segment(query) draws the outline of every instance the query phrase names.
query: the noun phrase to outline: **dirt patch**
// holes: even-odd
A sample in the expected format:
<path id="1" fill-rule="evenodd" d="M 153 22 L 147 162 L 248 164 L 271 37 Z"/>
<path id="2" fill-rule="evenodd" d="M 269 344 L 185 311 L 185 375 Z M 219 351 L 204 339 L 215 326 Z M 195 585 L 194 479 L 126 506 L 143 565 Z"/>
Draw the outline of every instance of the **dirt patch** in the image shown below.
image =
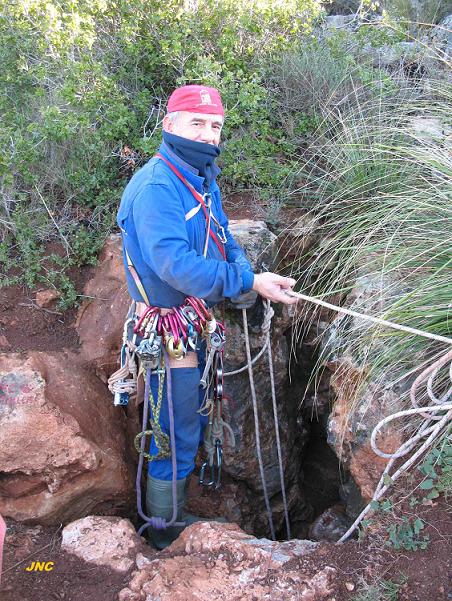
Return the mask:
<path id="1" fill-rule="evenodd" d="M 426 523 L 425 531 L 430 537 L 428 548 L 411 552 L 395 550 L 386 546 L 380 530 L 385 526 L 384 519 L 379 529 L 360 542 L 352 540 L 342 545 L 321 542 L 313 553 L 293 560 L 284 566 L 284 570 L 296 570 L 306 581 L 329 565 L 336 570 L 334 592 L 329 601 L 352 601 L 363 580 L 369 584 L 375 584 L 383 579 L 402 584 L 397 601 L 449 601 L 452 597 L 452 590 L 450 581 L 452 557 L 452 525 L 447 502 L 442 499 L 432 505 L 418 508 L 415 513 Z M 31 528 L 9 521 L 5 549 L 4 572 L 0 593 L 2 601 L 49 601 L 55 599 L 64 599 L 68 601 L 84 601 L 89 598 L 98 601 L 115 601 L 120 590 L 129 583 L 131 571 L 123 575 L 106 568 L 90 565 L 61 550 L 61 529 L 37 527 Z M 26 571 L 33 561 L 55 561 L 52 571 L 47 572 Z M 160 553 L 161 557 L 173 557 L 174 553 L 169 549 Z M 158 553 L 149 547 L 146 555 L 150 558 L 156 557 Z M 274 580 L 278 578 L 278 570 L 268 576 Z M 210 508 L 204 507 L 204 513 L 210 513 Z"/>
<path id="2" fill-rule="evenodd" d="M 5 545 L 4 570 L 0 590 L 1 601 L 51 601 L 55 600 L 82 601 L 89 599 L 97 601 L 112 601 L 116 599 L 119 592 L 129 580 L 130 572 L 123 574 L 104 567 L 95 566 L 61 550 L 61 529 L 36 526 L 32 528 L 8 520 L 8 527 Z M 26 567 L 32 567 L 32 562 L 55 562 L 50 571 L 27 571 Z"/>
<path id="3" fill-rule="evenodd" d="M 228 219 L 240 219 L 265 220 L 266 214 L 266 207 L 252 193 L 232 193 L 234 194 L 225 195 L 222 201 L 223 207 Z"/>
<path id="4" fill-rule="evenodd" d="M 77 307 L 64 311 L 58 309 L 56 302 L 47 307 L 39 307 L 36 301 L 36 294 L 44 289 L 41 285 L 32 290 L 22 286 L 13 286 L 5 288 L 0 288 L 0 351 L 20 352 L 30 350 L 46 351 L 50 350 L 73 349 L 78 349 L 78 336 L 74 326 L 77 313 Z M 86 267 L 74 271 L 70 274 L 77 291 L 81 295 L 85 282 L 92 276 L 92 268 Z"/>

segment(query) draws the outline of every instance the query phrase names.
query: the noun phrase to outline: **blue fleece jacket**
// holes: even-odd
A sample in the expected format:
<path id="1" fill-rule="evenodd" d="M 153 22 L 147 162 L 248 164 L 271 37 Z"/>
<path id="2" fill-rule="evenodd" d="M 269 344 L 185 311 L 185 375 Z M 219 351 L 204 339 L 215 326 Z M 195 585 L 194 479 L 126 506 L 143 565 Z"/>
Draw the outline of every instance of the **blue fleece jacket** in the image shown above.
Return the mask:
<path id="1" fill-rule="evenodd" d="M 129 255 L 152 305 L 166 307 L 182 304 L 186 296 L 195 296 L 205 299 L 211 306 L 226 297 L 233 297 L 252 289 L 254 278 L 251 266 L 240 246 L 235 241 L 228 228 L 228 221 L 222 209 L 220 191 L 215 181 L 211 184 L 212 211 L 226 233 L 226 262 L 214 242 L 210 237 L 206 259 L 202 256 L 206 229 L 206 219 L 202 209 L 195 212 L 199 204 L 190 191 L 161 159 L 153 158 L 134 175 L 124 190 L 117 218 L 123 237 L 123 246 Z M 159 152 L 173 163 L 184 177 L 202 194 L 204 181 L 195 169 L 177 157 L 166 145 L 162 144 Z M 143 300 L 128 269 L 124 251 L 124 262 L 129 293 L 137 301 Z M 217 230 L 212 220 L 212 230 Z"/>

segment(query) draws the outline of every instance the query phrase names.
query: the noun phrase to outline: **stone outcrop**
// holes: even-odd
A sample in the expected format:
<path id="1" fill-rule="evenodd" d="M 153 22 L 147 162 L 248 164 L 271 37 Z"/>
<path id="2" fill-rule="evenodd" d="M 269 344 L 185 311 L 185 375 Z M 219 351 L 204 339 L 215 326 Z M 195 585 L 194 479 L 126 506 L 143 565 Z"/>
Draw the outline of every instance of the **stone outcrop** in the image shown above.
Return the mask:
<path id="1" fill-rule="evenodd" d="M 338 541 L 351 525 L 352 521 L 346 514 L 342 505 L 336 505 L 329 508 L 314 520 L 309 529 L 309 539 L 316 541 L 320 541 L 324 540 L 332 542 Z"/>
<path id="2" fill-rule="evenodd" d="M 122 343 L 122 335 L 123 325 L 130 303 L 125 280 L 122 258 L 121 236 L 117 234 L 109 237 L 101 254 L 94 276 L 86 284 L 83 292 L 85 299 L 79 310 L 76 322 L 76 326 L 81 346 L 81 355 L 86 363 L 95 369 L 97 375 L 106 383 L 110 374 L 117 369 L 117 365 L 119 350 Z"/>
<path id="3" fill-rule="evenodd" d="M 0 485 L 0 513 L 19 521 L 46 524 L 57 524 L 95 512 L 130 510 L 133 490 L 132 471 L 126 461 L 124 427 L 124 418 L 114 409 L 105 386 L 92 374 L 84 370 L 76 354 L 68 352 L 53 353 L 33 352 L 28 355 L 1 355 L 0 368 L 0 467 L 2 477 Z"/>
<path id="4" fill-rule="evenodd" d="M 119 601 L 140 601 L 155 599 L 162 601 L 209 601 L 220 598 L 226 601 L 248 601 L 269 598 L 279 601 L 319 601 L 329 598 L 335 587 L 336 570 L 328 565 L 308 575 L 303 569 L 303 558 L 312 553 L 316 548 L 316 543 L 299 540 L 280 543 L 254 537 L 246 534 L 235 525 L 211 522 L 195 524 L 186 529 L 164 554 L 160 554 L 154 559 L 137 555 L 137 571 L 133 573 L 130 583 L 119 594 Z"/>
<path id="5" fill-rule="evenodd" d="M 144 545 L 141 539 L 137 536 L 134 526 L 129 520 L 115 517 L 88 516 L 68 524 L 63 530 L 61 548 L 89 563 L 105 566 L 120 572 L 126 572 L 135 565 L 135 558 Z"/>
<path id="6" fill-rule="evenodd" d="M 368 362 L 373 359 L 367 356 L 366 361 L 360 361 L 343 349 L 342 331 L 344 327 L 351 331 L 371 327 L 360 319 L 339 315 L 330 325 L 325 343 L 331 358 L 327 366 L 331 374 L 330 383 L 335 399 L 328 421 L 327 430 L 328 442 L 344 466 L 348 468 L 364 499 L 369 500 L 373 495 L 374 491 L 388 460 L 376 455 L 370 447 L 370 437 L 373 429 L 379 422 L 399 406 L 401 395 L 408 389 L 406 380 L 395 386 L 387 387 L 387 381 L 371 381 L 364 387 L 360 387 L 368 376 Z M 381 289 L 390 284 L 377 277 L 358 275 L 353 291 L 348 296 L 344 305 L 364 314 L 371 314 L 377 305 L 382 304 Z M 389 453 L 395 451 L 402 442 L 402 433 L 394 427 L 385 429 L 379 437 L 378 444 L 381 449 Z M 378 353 L 378 340 L 373 343 L 373 353 Z M 392 373 L 390 378 L 396 380 L 396 374 Z"/>

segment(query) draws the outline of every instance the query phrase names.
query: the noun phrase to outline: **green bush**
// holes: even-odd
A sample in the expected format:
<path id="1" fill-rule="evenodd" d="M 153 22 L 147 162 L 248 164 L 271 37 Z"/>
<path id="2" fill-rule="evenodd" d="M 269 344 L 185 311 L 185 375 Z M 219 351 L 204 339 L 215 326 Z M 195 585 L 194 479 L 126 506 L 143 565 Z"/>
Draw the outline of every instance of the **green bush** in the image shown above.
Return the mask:
<path id="1" fill-rule="evenodd" d="M 29 285 L 36 283 L 48 243 L 58 239 L 69 254 L 62 273 L 72 264 L 92 263 L 93 253 L 81 250 L 85 236 L 98 240 L 110 230 L 123 186 L 132 173 L 151 157 L 159 143 L 160 125 L 167 96 L 178 84 L 202 82 L 219 86 L 227 109 L 225 136 L 228 140 L 221 158 L 224 188 L 263 189 L 282 184 L 290 159 L 284 133 L 265 82 L 265 63 L 276 61 L 286 47 L 296 47 L 322 13 L 318 0 L 292 0 L 283 4 L 272 1 L 215 2 L 211 0 L 155 2 L 113 0 L 73 1 L 21 0 L 15 3 L 3 2 L 0 14 L 0 110 L 4 126 L 0 132 L 0 235 L 3 284 L 17 281 L 7 277 L 10 266 L 22 266 L 22 279 Z"/>
<path id="2" fill-rule="evenodd" d="M 313 97 L 311 106 L 322 120 L 300 162 L 297 187 L 291 190 L 292 204 L 303 212 L 305 221 L 314 223 L 317 243 L 309 246 L 294 262 L 292 269 L 304 294 L 341 301 L 355 288 L 358 277 L 367 283 L 366 304 L 354 306 L 368 314 L 446 337 L 451 335 L 448 283 L 451 277 L 450 238 L 451 160 L 446 141 L 417 129 L 412 120 L 427 118 L 428 122 L 449 124 L 450 86 L 443 81 L 429 81 L 428 87 L 414 85 L 404 77 L 374 70 L 366 82 L 367 67 L 350 62 L 338 65 L 339 77 L 330 54 L 323 49 L 325 61 L 324 99 Z M 394 383 L 394 395 L 401 409 L 407 401 L 407 381 L 400 382 L 401 376 L 415 365 L 434 358 L 444 351 L 444 345 L 416 336 L 344 317 L 336 322 L 330 337 L 327 330 L 318 366 L 339 353 L 353 358 L 354 367 L 363 370 L 362 386 L 348 390 L 350 416 L 356 412 L 363 388 L 370 381 L 383 383 L 388 390 L 388 379 Z M 316 76 L 316 63 L 303 58 L 295 64 L 298 70 L 290 93 L 302 99 L 308 91 L 295 83 Z M 306 328 L 307 316 L 299 320 L 299 330 Z M 311 319 L 317 319 L 318 311 L 310 311 Z"/>

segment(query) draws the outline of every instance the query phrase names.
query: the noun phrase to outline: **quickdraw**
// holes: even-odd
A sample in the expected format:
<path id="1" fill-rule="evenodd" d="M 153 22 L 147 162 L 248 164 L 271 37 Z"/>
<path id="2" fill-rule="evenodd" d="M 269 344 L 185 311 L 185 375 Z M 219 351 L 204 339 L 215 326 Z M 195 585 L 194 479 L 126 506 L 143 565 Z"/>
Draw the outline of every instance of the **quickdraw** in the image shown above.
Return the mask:
<path id="1" fill-rule="evenodd" d="M 164 315 L 159 307 L 148 306 L 133 328 L 133 334 L 143 339 L 135 350 L 142 364 L 144 359 L 151 368 L 155 370 L 155 359 L 153 362 L 151 356 L 156 358 L 159 354 L 158 349 L 163 343 L 171 359 L 180 360 L 186 356 L 187 352 L 196 350 L 199 337 L 206 339 L 209 353 L 212 347 L 222 352 L 225 343 L 224 326 L 221 322 L 217 321 L 203 300 L 195 297 L 187 297 L 183 305 L 166 310 Z"/>

